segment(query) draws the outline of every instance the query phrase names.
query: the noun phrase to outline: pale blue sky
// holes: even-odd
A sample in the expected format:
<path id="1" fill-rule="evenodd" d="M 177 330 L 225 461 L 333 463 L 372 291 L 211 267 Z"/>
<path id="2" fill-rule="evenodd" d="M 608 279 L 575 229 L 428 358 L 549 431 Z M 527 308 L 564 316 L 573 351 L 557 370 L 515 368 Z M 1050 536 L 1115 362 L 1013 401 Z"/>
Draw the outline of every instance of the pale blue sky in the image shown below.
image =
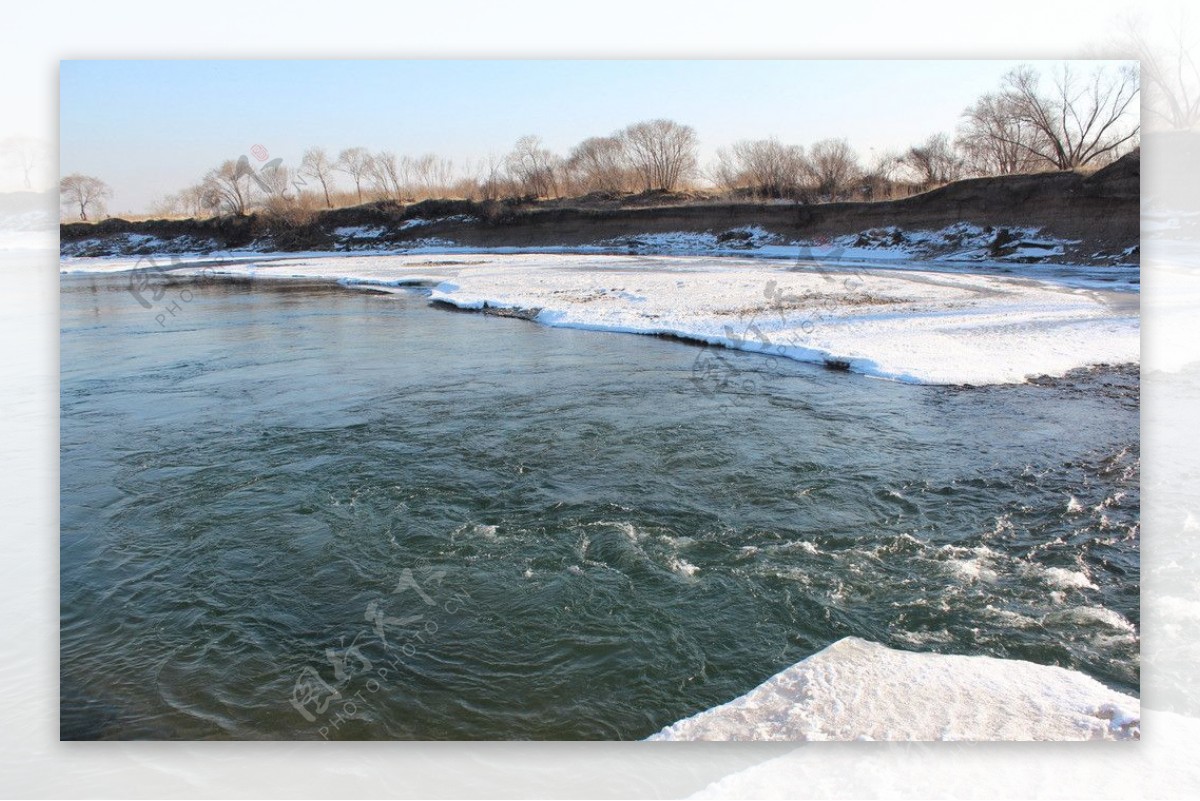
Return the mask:
<path id="1" fill-rule="evenodd" d="M 606 134 L 635 121 L 664 116 L 694 126 L 702 142 L 702 164 L 720 147 L 745 138 L 776 137 L 790 143 L 807 144 L 825 137 L 846 137 L 865 157 L 872 149 L 903 148 L 936 131 L 952 131 L 963 109 L 981 93 L 994 89 L 1013 61 L 65 61 L 61 63 L 60 171 L 99 175 L 115 189 L 109 212 L 144 212 L 155 199 L 193 182 L 219 162 L 245 154 L 257 143 L 294 166 L 307 146 L 321 145 L 333 152 L 353 144 L 414 155 L 433 151 L 458 163 L 508 151 L 518 136 L 534 132 L 560 154 L 587 136 Z"/>

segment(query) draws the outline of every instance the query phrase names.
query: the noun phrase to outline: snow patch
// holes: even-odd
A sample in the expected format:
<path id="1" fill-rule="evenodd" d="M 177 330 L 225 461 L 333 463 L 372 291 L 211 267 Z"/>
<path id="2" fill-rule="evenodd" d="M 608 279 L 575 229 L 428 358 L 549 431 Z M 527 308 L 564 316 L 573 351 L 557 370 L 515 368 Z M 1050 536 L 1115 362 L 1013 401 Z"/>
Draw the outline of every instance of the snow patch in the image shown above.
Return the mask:
<path id="1" fill-rule="evenodd" d="M 1019 660 L 900 651 L 850 636 L 780 672 L 741 697 L 679 721 L 647 739 L 656 740 L 973 740 L 1140 740 L 1140 703 L 1136 698 L 1121 694 L 1078 672 Z"/>

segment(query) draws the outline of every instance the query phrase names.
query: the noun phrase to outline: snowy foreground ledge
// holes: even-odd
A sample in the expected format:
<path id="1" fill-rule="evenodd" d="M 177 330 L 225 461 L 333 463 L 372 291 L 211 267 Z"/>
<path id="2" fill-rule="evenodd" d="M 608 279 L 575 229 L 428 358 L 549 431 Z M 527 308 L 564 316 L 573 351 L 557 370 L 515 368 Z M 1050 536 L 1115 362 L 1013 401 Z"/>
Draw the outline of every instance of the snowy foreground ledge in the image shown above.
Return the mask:
<path id="1" fill-rule="evenodd" d="M 900 651 L 849 636 L 781 672 L 739 698 L 677 722 L 647 739 L 654 740 L 754 740 L 795 741 L 818 740 L 1119 740 L 1140 739 L 1140 704 L 1138 699 L 1114 691 L 1079 672 L 1017 660 Z"/>

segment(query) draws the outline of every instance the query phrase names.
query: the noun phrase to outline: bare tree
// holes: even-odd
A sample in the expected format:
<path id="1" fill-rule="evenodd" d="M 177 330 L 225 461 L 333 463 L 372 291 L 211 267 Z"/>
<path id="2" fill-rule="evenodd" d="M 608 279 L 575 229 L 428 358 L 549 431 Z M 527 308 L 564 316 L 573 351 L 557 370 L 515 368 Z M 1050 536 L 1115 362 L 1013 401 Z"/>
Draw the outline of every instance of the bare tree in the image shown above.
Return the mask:
<path id="1" fill-rule="evenodd" d="M 220 201 L 211 202 L 208 193 L 202 183 L 183 188 L 177 193 L 167 195 L 152 204 L 151 212 L 156 215 L 167 217 L 181 216 L 194 218 L 198 218 L 207 213 L 211 213 L 214 206 L 219 207 Z"/>
<path id="2" fill-rule="evenodd" d="M 923 142 L 908 149 L 902 158 L 903 163 L 913 171 L 918 182 L 926 189 L 955 181 L 962 177 L 963 169 L 963 160 L 946 134 L 938 133 L 930 136 Z"/>
<path id="3" fill-rule="evenodd" d="M 263 165 L 257 173 L 251 176 L 267 198 L 276 197 L 288 199 L 288 191 L 291 173 L 290 169 L 284 165 L 281 158 L 275 158 Z M 249 168 L 247 163 L 243 168 Z"/>
<path id="4" fill-rule="evenodd" d="M 206 213 L 214 213 L 214 207 L 220 207 L 219 199 L 214 198 L 201 183 L 184 188 L 177 196 L 179 209 L 186 215 L 197 218 Z"/>
<path id="5" fill-rule="evenodd" d="M 74 173 L 61 179 L 60 184 L 60 198 L 63 203 L 78 208 L 79 219 L 84 221 L 88 219 L 88 208 L 96 210 L 102 207 L 103 199 L 112 197 L 112 190 L 105 182 L 98 178 Z"/>
<path id="6" fill-rule="evenodd" d="M 835 201 L 859 175 L 860 169 L 857 156 L 846 139 L 826 139 L 816 143 L 810 148 L 807 163 L 809 172 L 818 193 Z"/>
<path id="7" fill-rule="evenodd" d="M 201 191 L 209 207 L 223 208 L 233 215 L 243 216 L 248 209 L 253 198 L 253 171 L 245 168 L 238 161 L 228 160 L 206 174 L 201 184 Z"/>
<path id="8" fill-rule="evenodd" d="M 1054 90 L 1048 95 L 1039 90 L 1039 74 L 1029 66 L 1015 68 L 1004 78 L 1004 93 L 1012 119 L 1033 127 L 1040 134 L 1032 144 L 1021 143 L 1020 147 L 1062 170 L 1073 169 L 1110 158 L 1123 146 L 1135 141 L 1140 131 L 1136 101 L 1139 93 L 1138 76 L 1133 67 L 1123 67 L 1114 72 L 1098 67 L 1088 79 L 1081 80 L 1069 64 L 1064 64 L 1054 75 Z"/>
<path id="9" fill-rule="evenodd" d="M 330 185 L 333 181 L 333 172 L 335 167 L 324 148 L 318 147 L 311 147 L 303 153 L 299 169 L 302 174 L 316 179 L 321 185 L 327 208 L 332 208 L 332 202 L 330 196 Z"/>
<path id="10" fill-rule="evenodd" d="M 557 173 L 560 166 L 558 157 L 543 147 L 540 137 L 528 135 L 519 138 L 506 160 L 506 166 L 509 173 L 520 186 L 523 194 L 536 197 L 548 197 L 557 193 Z"/>
<path id="11" fill-rule="evenodd" d="M 498 200 L 504 192 L 504 160 L 495 153 L 489 153 L 485 163 L 481 166 L 482 177 L 480 181 L 480 191 L 483 200 Z"/>
<path id="12" fill-rule="evenodd" d="M 715 187 L 726 195 L 731 195 L 744 187 L 745 177 L 742 173 L 735 157 L 728 148 L 721 147 L 716 150 L 715 158 L 704 172 L 704 177 Z"/>
<path id="13" fill-rule="evenodd" d="M 223 199 L 221 193 L 216 187 L 209 183 L 202 181 L 194 187 L 197 191 L 197 196 L 200 206 L 211 216 L 218 216 L 221 212 L 223 204 Z"/>
<path id="14" fill-rule="evenodd" d="M 640 178 L 643 189 L 647 191 L 657 190 L 670 192 L 679 187 L 682 181 L 692 176 L 696 171 L 698 139 L 694 128 L 666 119 L 657 119 L 633 124 L 621 131 L 619 135 L 628 155 L 630 164 Z"/>
<path id="15" fill-rule="evenodd" d="M 419 188 L 421 195 L 427 198 L 446 196 L 452 182 L 454 173 L 454 165 L 452 160 L 441 158 L 435 154 L 429 153 L 412 160 L 406 157 L 402 160 L 404 167 L 403 171 Z M 409 193 L 416 194 L 410 186 Z"/>
<path id="16" fill-rule="evenodd" d="M 401 161 L 393 152 L 385 150 L 368 156 L 365 165 L 365 171 L 375 190 L 381 197 L 399 202 L 404 199 L 404 193 L 407 183 Z"/>
<path id="17" fill-rule="evenodd" d="M 897 188 L 897 180 L 903 164 L 901 155 L 891 150 L 882 151 L 876 154 L 873 150 L 868 164 L 864 167 L 861 178 L 864 198 L 868 200 L 879 200 L 894 196 Z"/>
<path id="18" fill-rule="evenodd" d="M 168 194 L 154 201 L 150 205 L 150 213 L 155 216 L 160 217 L 170 217 L 180 215 L 183 206 L 182 199 L 182 193 Z"/>
<path id="19" fill-rule="evenodd" d="M 604 136 L 585 139 L 571 150 L 566 163 L 566 168 L 579 184 L 583 192 L 612 192 L 624 190 L 628 184 L 627 160 L 624 143 L 618 136 Z"/>
<path id="20" fill-rule="evenodd" d="M 784 145 L 775 139 L 749 141 L 744 140 L 734 144 L 732 148 L 733 158 L 739 181 L 758 196 L 768 198 L 783 198 L 796 197 L 807 167 L 804 151 L 801 146 Z"/>
<path id="21" fill-rule="evenodd" d="M 362 186 L 363 182 L 368 176 L 371 159 L 369 152 L 365 148 L 359 147 L 345 148 L 340 152 L 333 168 L 350 176 L 354 183 L 359 204 L 363 203 Z"/>
<path id="22" fill-rule="evenodd" d="M 980 176 L 1031 172 L 1051 165 L 1037 153 L 1044 148 L 1044 134 L 1017 111 L 1011 98 L 1004 95 L 986 94 L 965 111 L 956 142 L 963 154 L 967 171 Z"/>

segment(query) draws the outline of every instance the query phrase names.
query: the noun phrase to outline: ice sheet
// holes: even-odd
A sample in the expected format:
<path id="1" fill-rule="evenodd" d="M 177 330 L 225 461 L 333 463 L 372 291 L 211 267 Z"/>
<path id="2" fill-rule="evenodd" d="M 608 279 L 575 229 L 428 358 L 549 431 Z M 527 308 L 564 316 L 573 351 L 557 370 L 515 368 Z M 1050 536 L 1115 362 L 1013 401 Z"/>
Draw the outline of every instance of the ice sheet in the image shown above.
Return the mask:
<path id="1" fill-rule="evenodd" d="M 1078 672 L 1018 660 L 899 651 L 851 636 L 780 672 L 741 697 L 679 721 L 648 738 L 652 740 L 1043 740 L 1140 739 L 1140 701 L 1115 691 Z"/>
<path id="2" fill-rule="evenodd" d="M 1053 376 L 1093 365 L 1137 363 L 1140 357 L 1137 294 L 1098 291 L 1027 278 L 941 270 L 881 269 L 806 261 L 781 264 L 757 259 L 703 256 L 627 256 L 559 254 L 440 254 L 393 256 L 346 256 L 235 257 L 200 267 L 200 260 L 157 264 L 184 273 L 201 269 L 220 274 L 330 279 L 351 285 L 435 285 L 431 299 L 466 309 L 511 309 L 546 325 L 606 331 L 662 335 L 833 366 L 868 375 L 914 383 L 975 385 L 1023 382 L 1032 377 Z M 148 267 L 146 261 L 115 259 L 63 261 L 63 271 L 114 271 Z"/>

